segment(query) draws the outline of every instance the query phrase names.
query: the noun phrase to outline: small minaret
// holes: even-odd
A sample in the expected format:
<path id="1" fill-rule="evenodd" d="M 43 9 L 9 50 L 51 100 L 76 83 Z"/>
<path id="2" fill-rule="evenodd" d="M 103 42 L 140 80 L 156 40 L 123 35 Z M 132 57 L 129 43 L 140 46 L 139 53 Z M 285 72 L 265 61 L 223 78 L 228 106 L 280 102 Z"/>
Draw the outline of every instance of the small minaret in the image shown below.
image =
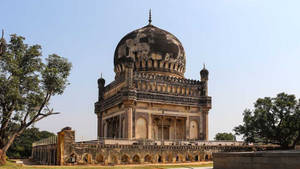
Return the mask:
<path id="1" fill-rule="evenodd" d="M 98 101 L 101 101 L 103 98 L 105 86 L 105 80 L 106 79 L 102 78 L 102 74 L 101 72 L 101 76 L 98 80 Z"/>
<path id="2" fill-rule="evenodd" d="M 205 68 L 205 63 L 203 66 L 203 69 L 200 71 L 201 81 L 202 82 L 204 83 L 204 87 L 201 92 L 201 95 L 204 96 L 208 96 L 208 87 L 207 83 L 209 74 L 208 70 Z"/>

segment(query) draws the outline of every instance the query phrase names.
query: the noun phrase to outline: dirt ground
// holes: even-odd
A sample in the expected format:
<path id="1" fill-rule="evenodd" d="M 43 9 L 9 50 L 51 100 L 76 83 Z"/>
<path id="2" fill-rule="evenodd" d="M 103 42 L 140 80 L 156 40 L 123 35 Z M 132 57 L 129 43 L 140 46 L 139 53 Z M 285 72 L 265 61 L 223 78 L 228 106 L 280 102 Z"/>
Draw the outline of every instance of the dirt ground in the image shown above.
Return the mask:
<path id="1" fill-rule="evenodd" d="M 20 169 L 28 169 L 47 168 L 45 169 L 52 168 L 58 169 L 61 168 L 65 169 L 68 168 L 73 169 L 78 168 L 83 169 L 98 168 L 119 169 L 155 169 L 176 168 L 184 168 L 205 167 L 212 167 L 212 162 L 199 162 L 181 163 L 177 163 L 157 164 L 138 164 L 118 165 L 113 166 L 93 165 L 86 165 L 66 166 L 56 166 L 40 165 L 28 159 L 15 159 L 10 161 L 14 161 L 12 164 L 12 162 L 4 168 L 5 168 L 10 169 L 10 168 L 15 169 L 13 168 Z M 1 168 L 2 168 L 4 167 L 0 167 Z"/>

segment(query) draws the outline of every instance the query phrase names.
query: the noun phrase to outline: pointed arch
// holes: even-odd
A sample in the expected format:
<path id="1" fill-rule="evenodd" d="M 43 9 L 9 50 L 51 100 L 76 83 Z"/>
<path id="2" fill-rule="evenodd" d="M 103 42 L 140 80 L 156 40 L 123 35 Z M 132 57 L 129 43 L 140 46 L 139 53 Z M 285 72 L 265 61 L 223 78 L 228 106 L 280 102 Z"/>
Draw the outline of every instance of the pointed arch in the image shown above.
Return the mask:
<path id="1" fill-rule="evenodd" d="M 101 154 L 97 154 L 96 157 L 96 159 L 95 159 L 97 163 L 100 163 L 98 164 L 103 163 L 104 163 L 104 156 Z"/>
<path id="2" fill-rule="evenodd" d="M 134 155 L 132 159 L 133 163 L 138 164 L 140 163 L 140 156 L 136 154 L 137 155 Z"/>
<path id="3" fill-rule="evenodd" d="M 129 164 L 130 163 L 130 159 L 128 155 L 127 154 L 123 154 L 125 155 L 122 155 L 121 159 L 121 163 L 124 164 Z"/>
<path id="4" fill-rule="evenodd" d="M 144 162 L 149 163 L 153 162 L 152 161 L 152 155 L 151 157 L 148 153 L 144 158 Z"/>

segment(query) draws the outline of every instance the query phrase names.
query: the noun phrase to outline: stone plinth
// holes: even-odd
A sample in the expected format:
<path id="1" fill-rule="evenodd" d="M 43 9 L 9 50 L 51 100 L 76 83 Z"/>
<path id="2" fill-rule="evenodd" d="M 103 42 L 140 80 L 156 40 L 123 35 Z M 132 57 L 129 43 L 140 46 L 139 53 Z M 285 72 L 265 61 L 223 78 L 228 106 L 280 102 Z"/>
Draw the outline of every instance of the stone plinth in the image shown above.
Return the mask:
<path id="1" fill-rule="evenodd" d="M 264 152 L 234 152 L 224 153 L 226 152 L 213 153 L 213 155 L 214 169 L 300 169 L 300 151 L 266 151 Z"/>

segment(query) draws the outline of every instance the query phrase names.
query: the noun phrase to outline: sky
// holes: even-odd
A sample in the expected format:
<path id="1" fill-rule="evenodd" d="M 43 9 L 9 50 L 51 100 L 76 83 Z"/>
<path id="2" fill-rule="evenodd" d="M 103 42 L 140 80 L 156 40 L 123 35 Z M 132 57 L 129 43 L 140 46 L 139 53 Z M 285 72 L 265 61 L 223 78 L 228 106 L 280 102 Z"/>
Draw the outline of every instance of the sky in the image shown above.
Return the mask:
<path id="1" fill-rule="evenodd" d="M 132 31 L 146 25 L 148 21 L 148 10 L 152 8 L 152 24 L 170 32 L 180 40 L 184 47 L 186 54 L 186 78 L 200 80 L 200 71 L 205 63 L 209 73 L 208 91 L 212 99 L 212 108 L 209 113 L 209 139 L 213 139 L 216 133 L 223 132 L 231 132 L 234 127 L 242 123 L 242 113 L 247 108 L 252 109 L 256 99 L 268 96 L 274 97 L 282 91 L 300 98 L 300 9 L 300 1 L 294 0 L 191 0 L 184 1 L 166 0 L 153 0 L 149 1 L 141 0 L 113 0 L 109 1 L 91 0 L 45 0 L 41 1 L 31 0 L 22 1 L 18 0 L 0 0 L 0 29 L 5 29 L 5 38 L 9 40 L 9 34 L 15 34 L 25 36 L 27 44 L 41 44 L 44 57 L 55 53 L 68 59 L 73 66 L 69 80 L 70 84 L 66 89 L 63 95 L 56 96 L 51 99 L 51 107 L 62 114 L 50 117 L 35 124 L 38 128 L 56 133 L 66 126 L 72 127 L 76 133 L 76 140 L 83 140 L 96 139 L 97 118 L 94 112 L 94 104 L 97 100 L 97 80 L 102 72 L 107 84 L 114 80 L 113 57 L 116 46 L 123 36 Z"/>

